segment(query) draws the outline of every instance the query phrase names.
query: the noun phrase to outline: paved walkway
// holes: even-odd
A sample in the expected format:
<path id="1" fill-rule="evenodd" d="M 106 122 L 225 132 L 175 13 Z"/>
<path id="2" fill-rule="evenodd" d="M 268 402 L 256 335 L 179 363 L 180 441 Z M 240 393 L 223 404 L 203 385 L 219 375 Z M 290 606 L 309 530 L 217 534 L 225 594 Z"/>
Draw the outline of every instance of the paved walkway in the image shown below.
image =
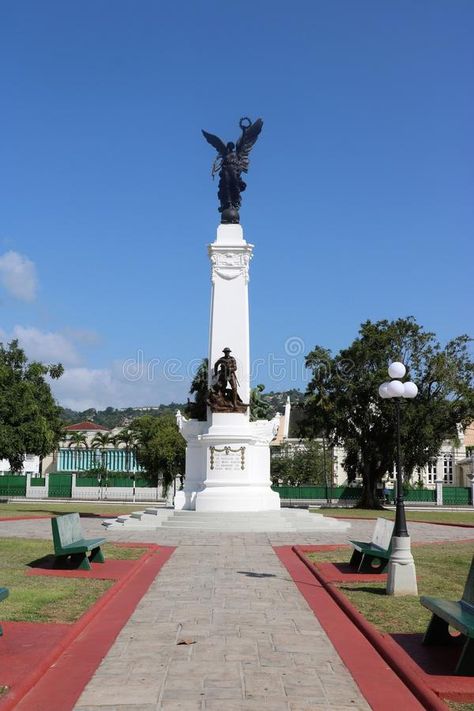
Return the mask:
<path id="1" fill-rule="evenodd" d="M 76 705 L 76 711 L 130 711 L 180 710 L 233 711 L 237 709 L 287 711 L 334 709 L 354 709 L 365 710 L 369 708 L 318 622 L 270 546 L 227 540 L 217 545 L 183 545 L 177 549 L 137 608 Z M 194 644 L 178 644 L 181 639 Z"/>
<path id="2" fill-rule="evenodd" d="M 354 521 L 348 532 L 314 533 L 222 533 L 169 529 L 136 532 L 116 531 L 106 534 L 109 540 L 146 541 L 178 547 L 139 604 L 75 706 L 75 711 L 244 711 L 329 711 L 368 710 L 368 705 L 322 628 L 272 549 L 272 545 L 343 543 L 349 538 L 370 538 L 374 521 Z M 474 540 L 474 529 L 410 523 L 409 527 L 413 542 Z M 0 535 L 51 539 L 49 520 L 0 522 Z M 86 536 L 104 535 L 99 519 L 82 519 Z M 179 644 L 182 639 L 191 644 Z"/>

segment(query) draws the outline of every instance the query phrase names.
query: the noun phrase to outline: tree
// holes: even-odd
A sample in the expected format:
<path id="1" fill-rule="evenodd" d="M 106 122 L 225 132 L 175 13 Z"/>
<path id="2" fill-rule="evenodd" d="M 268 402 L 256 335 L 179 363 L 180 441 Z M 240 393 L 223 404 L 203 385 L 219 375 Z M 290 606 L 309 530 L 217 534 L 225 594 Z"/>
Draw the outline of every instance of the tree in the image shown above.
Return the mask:
<path id="1" fill-rule="evenodd" d="M 68 448 L 74 447 L 74 464 L 76 469 L 78 469 L 78 455 L 81 448 L 87 449 L 88 445 L 87 438 L 84 432 L 75 431 L 70 434 L 68 438 L 69 442 L 68 444 Z"/>
<path id="2" fill-rule="evenodd" d="M 305 484 L 311 485 L 326 484 L 325 460 L 321 445 L 315 440 L 301 441 L 299 446 L 285 444 L 280 449 L 272 448 L 271 471 L 272 483 L 276 485 L 297 486 Z"/>
<path id="3" fill-rule="evenodd" d="M 38 362 L 28 362 L 25 353 L 18 345 L 18 341 L 14 340 L 6 346 L 0 343 L 0 459 L 9 459 L 11 471 L 18 472 L 22 470 L 24 458 L 26 453 L 43 457 L 55 450 L 61 438 L 63 424 L 60 418 L 60 409 L 53 397 L 46 378 L 57 379 L 64 373 L 62 365 L 44 365 Z"/>
<path id="4" fill-rule="evenodd" d="M 106 455 L 108 447 L 112 444 L 112 438 L 109 433 L 105 432 L 97 432 L 92 440 L 91 445 L 92 450 L 99 450 L 100 456 L 100 467 L 105 471 L 106 489 L 107 487 L 108 474 L 107 461 L 107 457 Z"/>
<path id="5" fill-rule="evenodd" d="M 124 445 L 125 455 L 125 466 L 128 477 L 130 475 L 131 456 L 136 443 L 136 435 L 129 427 L 128 429 L 124 429 L 113 438 L 113 442 L 115 446 L 122 444 Z M 132 499 L 135 503 L 136 493 L 136 472 L 134 468 L 133 475 L 133 492 Z"/>
<path id="6" fill-rule="evenodd" d="M 318 346 L 306 356 L 306 365 L 312 372 L 312 379 L 308 386 L 302 433 L 314 435 L 324 434 L 331 445 L 343 444 L 346 452 L 345 466 L 350 481 L 362 476 L 363 493 L 359 506 L 377 508 L 376 484 L 386 472 L 393 472 L 395 460 L 395 432 L 393 403 L 378 396 L 378 386 L 388 379 L 387 368 L 390 361 L 401 360 L 407 367 L 407 376 L 417 384 L 419 391 L 417 398 L 403 403 L 401 433 L 405 475 L 408 480 L 415 467 L 423 467 L 438 453 L 444 439 L 457 437 L 459 424 L 464 428 L 474 417 L 474 365 L 468 353 L 469 338 L 464 335 L 452 339 L 443 349 L 433 333 L 425 332 L 412 316 L 390 322 L 385 320 L 374 323 L 367 321 L 361 325 L 359 335 L 350 346 L 334 356 L 326 349 Z"/>
<path id="7" fill-rule="evenodd" d="M 158 485 L 159 480 L 162 480 L 165 493 L 175 479 L 177 475 L 183 472 L 185 455 L 185 442 L 178 429 L 174 417 L 169 415 L 158 417 L 146 415 L 135 420 L 130 428 L 134 434 L 136 442 L 135 447 L 135 452 L 138 464 L 144 468 L 147 477 Z"/>
<path id="8" fill-rule="evenodd" d="M 185 409 L 185 413 L 188 417 L 206 422 L 207 415 L 208 381 L 208 359 L 204 357 L 193 379 L 189 393 L 194 396 L 194 402 L 188 399 L 188 402 Z"/>

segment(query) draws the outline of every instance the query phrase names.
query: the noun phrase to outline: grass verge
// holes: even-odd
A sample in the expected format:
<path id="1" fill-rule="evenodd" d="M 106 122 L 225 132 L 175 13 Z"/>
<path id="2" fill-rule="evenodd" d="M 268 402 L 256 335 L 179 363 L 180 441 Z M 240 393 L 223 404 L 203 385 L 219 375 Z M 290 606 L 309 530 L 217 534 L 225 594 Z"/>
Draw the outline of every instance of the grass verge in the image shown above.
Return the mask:
<path id="1" fill-rule="evenodd" d="M 423 521 L 437 523 L 469 524 L 474 525 L 474 508 L 472 512 L 460 511 L 411 511 L 406 508 L 406 516 L 408 521 Z M 350 518 L 372 518 L 374 519 L 379 517 L 388 518 L 393 520 L 395 516 L 395 512 L 390 510 L 371 510 L 351 508 L 338 508 L 323 507 L 310 510 L 316 513 L 322 513 L 328 516 L 332 516 Z"/>
<path id="2" fill-rule="evenodd" d="M 394 597 L 385 595 L 386 582 L 378 583 L 342 583 L 338 586 L 362 615 L 381 632 L 390 633 L 424 633 L 432 613 L 420 605 L 418 596 Z M 456 600 L 461 598 L 474 550 L 474 543 L 436 544 L 417 546 L 412 549 L 417 572 L 419 595 L 428 594 L 432 596 Z M 314 562 L 348 562 L 351 552 L 348 548 L 334 551 L 324 551 L 306 554 L 308 558 Z M 474 703 L 461 703 L 445 701 L 452 711 L 474 711 Z"/>
<path id="3" fill-rule="evenodd" d="M 430 618 L 430 612 L 420 605 L 418 596 L 393 597 L 385 594 L 386 583 L 341 583 L 339 587 L 361 613 L 382 632 L 424 632 Z M 419 595 L 423 594 L 451 599 L 460 599 L 462 594 L 474 550 L 474 543 L 448 543 L 417 546 L 412 548 L 418 577 Z M 312 553 L 307 556 L 314 562 L 323 561 L 348 562 L 350 555 L 350 549 Z"/>
<path id="4" fill-rule="evenodd" d="M 0 543 L 0 586 L 9 588 L 10 594 L 8 598 L 1 602 L 0 614 L 2 621 L 14 621 L 60 623 L 74 623 L 108 589 L 114 584 L 114 580 L 98 580 L 90 578 L 72 579 L 44 576 L 26 576 L 28 563 L 52 553 L 52 542 L 18 539 L 2 539 Z M 106 543 L 103 548 L 106 559 L 137 559 L 145 552 L 145 548 L 128 548 Z"/>
<path id="5" fill-rule="evenodd" d="M 121 504 L 120 502 L 111 504 L 96 502 L 85 502 L 57 503 L 52 500 L 46 500 L 42 502 L 35 503 L 23 502 L 0 503 L 0 518 L 12 518 L 28 516 L 43 516 L 48 517 L 68 513 L 77 512 L 83 515 L 89 514 L 101 517 L 111 517 L 115 514 L 124 514 L 139 510 L 145 507 L 143 503 L 129 504 Z"/>

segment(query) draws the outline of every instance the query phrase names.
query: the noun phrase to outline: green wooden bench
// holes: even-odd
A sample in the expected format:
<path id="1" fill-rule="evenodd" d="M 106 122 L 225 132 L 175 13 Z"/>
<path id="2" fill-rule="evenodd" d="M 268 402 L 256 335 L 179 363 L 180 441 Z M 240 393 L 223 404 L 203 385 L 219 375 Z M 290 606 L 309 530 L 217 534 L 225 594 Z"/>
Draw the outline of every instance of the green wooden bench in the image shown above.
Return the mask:
<path id="1" fill-rule="evenodd" d="M 455 675 L 474 676 L 474 555 L 473 557 L 461 600 L 453 601 L 425 596 L 420 597 L 421 604 L 433 613 L 423 639 L 423 644 L 430 645 L 452 643 L 457 640 L 449 633 L 449 626 L 459 631 L 465 641 L 462 651 L 455 670 Z"/>
<path id="2" fill-rule="evenodd" d="M 56 517 L 51 519 L 55 555 L 58 562 L 67 560 L 69 557 L 78 569 L 91 570 L 90 562 L 104 563 L 104 557 L 100 547 L 106 540 L 105 538 L 89 539 L 85 539 L 81 529 L 79 513 L 72 513 Z M 91 553 L 90 558 L 86 557 L 89 550 Z"/>
<path id="3" fill-rule="evenodd" d="M 5 599 L 7 598 L 9 594 L 9 590 L 6 588 L 0 587 L 0 601 Z M 0 636 L 4 635 L 3 634 L 3 630 L 0 624 Z"/>
<path id="4" fill-rule="evenodd" d="M 349 564 L 356 568 L 358 572 L 372 572 L 381 573 L 386 568 L 391 554 L 391 550 L 394 522 L 384 518 L 377 518 L 371 542 L 349 541 L 354 549 Z"/>

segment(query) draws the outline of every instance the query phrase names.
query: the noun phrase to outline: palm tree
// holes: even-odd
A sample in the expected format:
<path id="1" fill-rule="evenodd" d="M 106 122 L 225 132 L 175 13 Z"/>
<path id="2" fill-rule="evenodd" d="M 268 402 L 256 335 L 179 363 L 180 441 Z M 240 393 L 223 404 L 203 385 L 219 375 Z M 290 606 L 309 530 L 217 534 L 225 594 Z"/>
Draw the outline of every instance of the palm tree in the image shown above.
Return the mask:
<path id="1" fill-rule="evenodd" d="M 136 438 L 133 432 L 129 429 L 124 429 L 113 438 L 114 444 L 116 445 L 123 444 L 125 452 L 125 465 L 128 476 L 130 474 L 131 455 L 136 444 Z M 136 472 L 134 467 L 132 478 L 133 478 L 133 489 L 132 500 L 135 504 L 136 496 Z"/>
<path id="2" fill-rule="evenodd" d="M 101 468 L 105 470 L 105 486 L 106 490 L 105 494 L 105 498 L 107 498 L 107 485 L 108 481 L 107 470 L 107 464 L 106 451 L 110 444 L 112 444 L 112 439 L 109 433 L 98 432 L 95 435 L 91 443 L 91 447 L 95 450 L 99 450 L 100 454 Z"/>
<path id="3" fill-rule="evenodd" d="M 69 436 L 69 441 L 68 448 L 74 447 L 75 451 L 74 456 L 75 468 L 78 469 L 78 455 L 81 448 L 87 449 L 88 445 L 87 438 L 84 432 L 74 431 Z"/>

